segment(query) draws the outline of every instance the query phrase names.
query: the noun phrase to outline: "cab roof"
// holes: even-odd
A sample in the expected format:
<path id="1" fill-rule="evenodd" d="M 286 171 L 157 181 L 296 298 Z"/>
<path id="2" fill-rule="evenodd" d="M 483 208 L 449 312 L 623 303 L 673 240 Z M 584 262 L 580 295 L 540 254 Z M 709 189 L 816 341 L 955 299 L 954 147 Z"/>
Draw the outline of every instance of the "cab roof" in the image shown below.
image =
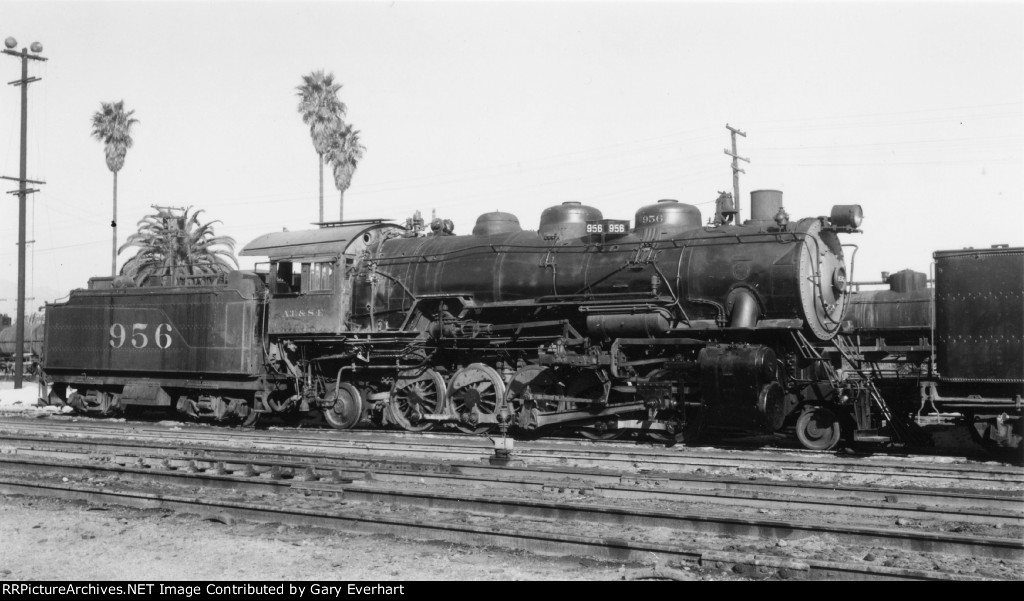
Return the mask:
<path id="1" fill-rule="evenodd" d="M 369 231 L 386 228 L 395 228 L 395 225 L 374 220 L 358 222 L 343 222 L 312 230 L 288 231 L 268 233 L 261 236 L 248 243 L 240 252 L 240 256 L 265 256 L 271 259 L 325 255 L 342 255 L 350 244 Z"/>

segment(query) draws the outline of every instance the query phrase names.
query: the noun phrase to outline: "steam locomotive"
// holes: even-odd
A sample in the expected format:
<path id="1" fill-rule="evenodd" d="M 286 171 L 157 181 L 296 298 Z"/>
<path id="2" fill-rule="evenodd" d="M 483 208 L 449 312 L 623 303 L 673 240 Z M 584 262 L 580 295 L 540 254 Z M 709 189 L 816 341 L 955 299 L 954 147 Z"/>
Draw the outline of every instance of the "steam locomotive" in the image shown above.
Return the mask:
<path id="1" fill-rule="evenodd" d="M 920 424 L 964 423 L 975 441 L 988 449 L 1014 453 L 1019 460 L 1024 436 L 1024 257 L 1024 248 L 995 245 L 990 248 L 935 251 L 934 255 L 934 287 L 929 287 L 927 274 L 906 270 L 894 274 L 884 273 L 879 284 L 888 284 L 888 289 L 853 292 L 843 332 L 850 337 L 859 359 L 866 363 L 870 376 L 894 408 L 913 415 Z"/>
<path id="2" fill-rule="evenodd" d="M 536 231 L 524 231 L 515 215 L 502 212 L 481 214 L 470 235 L 454 235 L 452 222 L 411 220 L 404 225 L 378 220 L 323 223 L 313 230 L 269 233 L 247 244 L 240 254 L 267 258 L 254 272 L 239 271 L 172 285 L 135 285 L 110 278 L 92 278 L 87 290 L 74 290 L 65 303 L 47 305 L 43 367 L 54 403 L 67 403 L 81 411 L 108 413 L 134 407 L 172 408 L 188 415 L 253 424 L 262 415 L 320 411 L 329 424 L 342 430 L 367 421 L 418 432 L 444 424 L 472 433 L 512 429 L 534 435 L 570 429 L 591 438 L 613 438 L 634 430 L 658 441 L 689 442 L 708 429 L 761 433 L 792 428 L 806 448 L 829 449 L 844 435 L 866 439 L 883 436 L 883 427 L 899 421 L 870 383 L 835 368 L 850 360 L 840 332 L 849 301 L 846 258 L 839 234 L 857 232 L 863 216 L 859 205 L 835 205 L 829 215 L 790 221 L 779 191 L 764 190 L 751 193 L 751 219 L 737 224 L 730 198 L 722 197 L 714 219 L 705 224 L 697 207 L 667 199 L 639 208 L 632 220 L 606 219 L 598 209 L 571 201 L 544 210 Z M 845 358 L 837 362 L 821 349 L 837 349 Z"/>

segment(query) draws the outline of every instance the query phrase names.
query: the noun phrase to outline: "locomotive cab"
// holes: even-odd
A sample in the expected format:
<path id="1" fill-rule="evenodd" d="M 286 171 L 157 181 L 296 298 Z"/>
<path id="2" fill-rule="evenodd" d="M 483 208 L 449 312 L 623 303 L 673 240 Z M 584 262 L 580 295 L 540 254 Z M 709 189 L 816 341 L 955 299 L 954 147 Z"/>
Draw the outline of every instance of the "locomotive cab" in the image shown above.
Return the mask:
<path id="1" fill-rule="evenodd" d="M 344 318 L 342 309 L 345 295 L 339 280 L 343 283 L 345 279 L 336 277 L 341 256 L 314 256 L 310 257 L 289 257 L 271 261 L 268 281 L 271 293 L 269 323 L 270 333 L 329 332 L 341 331 Z"/>
<path id="2" fill-rule="evenodd" d="M 294 232 L 277 232 L 261 236 L 246 246 L 240 254 L 244 255 L 269 257 L 268 287 L 270 292 L 268 307 L 267 330 L 269 335 L 332 335 L 351 330 L 350 316 L 353 282 L 359 265 L 368 246 L 379 242 L 393 226 L 383 224 L 379 219 L 370 221 L 326 223 L 319 229 Z"/>

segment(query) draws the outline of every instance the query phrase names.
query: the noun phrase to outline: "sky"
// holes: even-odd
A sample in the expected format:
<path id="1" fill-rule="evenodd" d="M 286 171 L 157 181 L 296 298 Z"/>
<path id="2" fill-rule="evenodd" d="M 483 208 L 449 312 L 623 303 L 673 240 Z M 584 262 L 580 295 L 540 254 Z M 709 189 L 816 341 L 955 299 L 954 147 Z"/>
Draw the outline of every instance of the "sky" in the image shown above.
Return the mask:
<path id="1" fill-rule="evenodd" d="M 853 279 L 863 281 L 906 268 L 928 272 L 933 250 L 1024 243 L 1024 3 L 836 2 L 265 2 L 189 1 L 151 2 L 0 0 L 0 38 L 16 37 L 19 50 L 38 40 L 48 61 L 29 63 L 30 75 L 43 78 L 29 87 L 28 178 L 46 181 L 28 204 L 28 308 L 35 308 L 110 272 L 112 180 L 99 142 L 90 137 L 91 117 L 103 102 L 123 100 L 139 121 L 118 182 L 119 241 L 123 242 L 154 204 L 196 208 L 241 247 L 264 232 L 309 229 L 318 216 L 318 158 L 297 110 L 300 76 L 324 68 L 343 84 L 340 97 L 367 150 L 345 195 L 345 217 L 404 220 L 417 210 L 454 220 L 457 234 L 469 234 L 479 213 L 500 210 L 516 213 L 525 229 L 535 229 L 543 208 L 573 199 L 596 207 L 608 218 L 631 219 L 637 208 L 666 197 L 697 205 L 708 219 L 719 191 L 732 189 L 727 123 L 742 130 L 740 192 L 746 216 L 751 189 L 780 189 L 791 217 L 828 215 L 833 204 L 862 204 L 864 233 L 844 237 L 858 248 Z M 0 208 L 0 313 L 15 313 L 17 261 L 17 198 L 4 193 Z M 0 175 L 18 177 L 20 88 L 0 88 Z M 0 84 L 20 78 L 20 60 L 0 54 Z M 337 215 L 338 195 L 328 174 L 324 192 L 327 217 Z"/>

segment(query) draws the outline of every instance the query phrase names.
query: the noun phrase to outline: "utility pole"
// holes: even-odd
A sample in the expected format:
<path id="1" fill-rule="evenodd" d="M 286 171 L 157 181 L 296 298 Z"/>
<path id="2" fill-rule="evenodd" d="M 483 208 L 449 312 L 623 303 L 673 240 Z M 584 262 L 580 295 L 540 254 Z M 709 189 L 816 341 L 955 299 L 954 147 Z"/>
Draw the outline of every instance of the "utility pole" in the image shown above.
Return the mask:
<path id="1" fill-rule="evenodd" d="M 738 160 L 742 160 L 749 163 L 750 159 L 738 156 L 737 152 L 736 135 L 746 137 L 746 133 L 741 131 L 726 124 L 726 128 L 731 132 L 732 152 L 725 148 L 724 153 L 732 157 L 733 185 L 733 193 L 736 212 L 734 224 L 739 225 L 741 222 L 741 202 L 739 194 L 739 173 L 744 173 L 746 172 L 738 167 Z"/>
<path id="2" fill-rule="evenodd" d="M 28 84 L 41 79 L 36 77 L 28 78 L 28 60 L 46 61 L 47 59 L 38 55 L 43 49 L 41 43 L 33 42 L 30 47 L 34 55 L 29 55 L 29 48 L 23 48 L 20 53 L 14 50 L 18 43 L 14 37 L 7 37 L 3 53 L 20 58 L 22 62 L 22 72 L 20 80 L 10 81 L 10 85 L 21 86 L 21 121 L 20 164 L 19 189 L 15 192 L 19 197 L 19 219 L 17 308 L 14 389 L 22 388 L 24 370 L 25 314 L 26 212 L 26 198 L 29 193 L 35 193 L 38 189 L 28 189 L 26 183 L 41 184 L 46 183 L 27 179 L 27 116 Z M 12 180 L 16 178 L 3 177 Z"/>

